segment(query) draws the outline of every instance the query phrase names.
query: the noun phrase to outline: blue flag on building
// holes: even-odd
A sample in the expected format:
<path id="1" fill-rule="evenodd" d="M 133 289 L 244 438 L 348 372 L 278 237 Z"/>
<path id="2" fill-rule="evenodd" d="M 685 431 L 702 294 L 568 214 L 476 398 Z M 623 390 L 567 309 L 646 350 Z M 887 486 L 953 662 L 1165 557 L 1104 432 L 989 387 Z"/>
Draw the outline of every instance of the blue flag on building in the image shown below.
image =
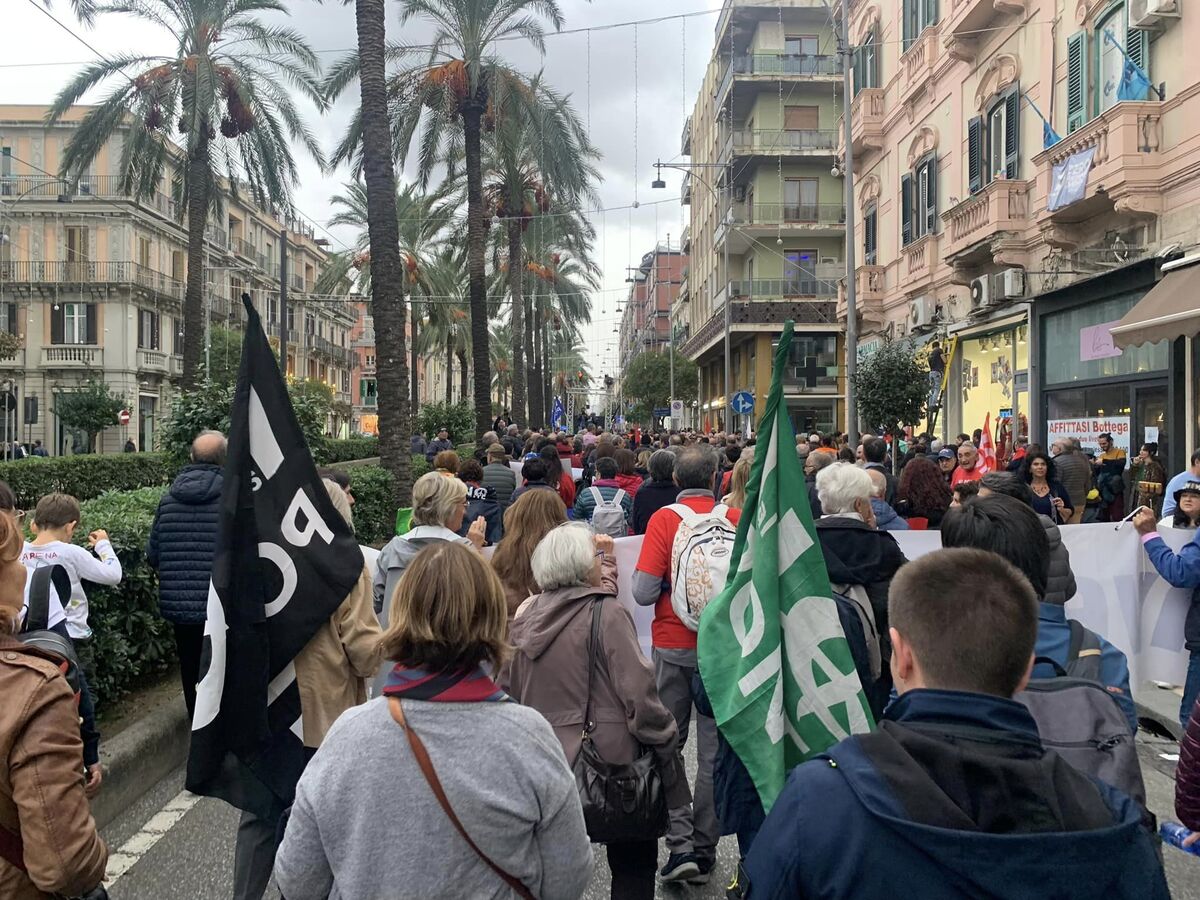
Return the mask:
<path id="1" fill-rule="evenodd" d="M 1055 132 L 1050 123 L 1026 93 L 1022 90 L 1021 94 L 1025 101 L 1043 123 L 1043 149 L 1047 149 L 1060 141 L 1061 137 Z"/>
<path id="2" fill-rule="evenodd" d="M 555 428 L 560 428 L 565 429 L 567 426 L 567 419 L 561 398 L 555 396 L 550 425 Z"/>
<path id="3" fill-rule="evenodd" d="M 1118 101 L 1140 101 L 1145 100 L 1148 92 L 1154 89 L 1145 71 L 1131 58 L 1125 47 L 1118 42 L 1110 29 L 1105 29 L 1104 38 L 1117 49 L 1125 59 L 1125 63 L 1117 93 Z"/>

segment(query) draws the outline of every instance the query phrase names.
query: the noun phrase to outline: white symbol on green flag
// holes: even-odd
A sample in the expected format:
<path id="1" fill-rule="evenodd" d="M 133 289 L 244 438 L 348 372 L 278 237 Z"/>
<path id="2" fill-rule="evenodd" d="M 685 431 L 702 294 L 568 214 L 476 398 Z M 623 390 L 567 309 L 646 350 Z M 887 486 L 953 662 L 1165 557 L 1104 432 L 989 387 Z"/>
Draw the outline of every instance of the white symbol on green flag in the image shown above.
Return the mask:
<path id="1" fill-rule="evenodd" d="M 873 721 L 837 612 L 821 550 L 817 544 L 803 473 L 795 451 L 795 438 L 782 398 L 782 375 L 792 339 L 794 325 L 789 320 L 777 346 L 771 390 L 759 426 L 759 436 L 734 550 L 728 585 L 702 614 L 698 637 L 699 666 L 720 730 L 746 767 L 768 812 L 792 768 L 851 734 L 869 731 Z"/>

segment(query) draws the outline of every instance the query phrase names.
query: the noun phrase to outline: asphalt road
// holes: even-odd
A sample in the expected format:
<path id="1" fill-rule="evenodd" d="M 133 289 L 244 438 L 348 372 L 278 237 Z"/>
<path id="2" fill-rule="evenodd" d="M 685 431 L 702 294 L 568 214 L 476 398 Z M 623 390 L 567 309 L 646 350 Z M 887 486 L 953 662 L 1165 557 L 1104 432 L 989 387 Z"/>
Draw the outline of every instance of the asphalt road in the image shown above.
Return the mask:
<path id="1" fill-rule="evenodd" d="M 110 894 L 114 900 L 222 900 L 231 897 L 233 848 L 238 813 L 220 801 L 182 796 L 183 773 L 180 769 L 151 789 L 141 800 L 103 832 L 115 857 L 110 866 Z M 1175 743 L 1143 735 L 1138 740 L 1150 808 L 1161 818 L 1173 818 L 1173 761 L 1161 757 L 1177 750 Z M 736 865 L 737 849 L 732 837 L 721 840 L 717 867 L 708 886 L 658 886 L 656 897 L 676 899 L 724 898 L 724 888 Z M 1169 883 L 1175 900 L 1200 900 L 1200 858 L 1187 855 L 1169 846 L 1163 849 Z M 600 900 L 609 896 L 609 875 L 603 851 L 597 853 L 593 877 L 585 895 L 586 900 Z M 114 866 L 130 868 L 113 881 Z M 689 752 L 688 767 L 694 773 L 695 755 Z M 266 895 L 271 900 L 279 900 L 273 886 Z"/>

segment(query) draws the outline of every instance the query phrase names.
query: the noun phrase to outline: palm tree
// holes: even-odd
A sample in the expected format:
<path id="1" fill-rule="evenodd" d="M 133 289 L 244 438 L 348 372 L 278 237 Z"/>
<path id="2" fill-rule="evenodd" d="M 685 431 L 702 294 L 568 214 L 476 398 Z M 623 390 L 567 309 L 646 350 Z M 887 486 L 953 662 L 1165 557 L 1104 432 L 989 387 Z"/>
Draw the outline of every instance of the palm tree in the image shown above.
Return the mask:
<path id="1" fill-rule="evenodd" d="M 514 348 L 510 324 L 500 324 L 492 326 L 489 345 L 493 375 L 493 389 L 501 407 L 512 409 L 510 401 L 510 392 L 515 386 L 511 352 Z"/>
<path id="2" fill-rule="evenodd" d="M 429 279 L 434 296 L 430 299 L 420 341 L 421 353 L 431 355 L 435 352 L 445 352 L 445 397 L 447 404 L 453 400 L 452 377 L 455 361 L 459 361 L 459 401 L 466 401 L 468 392 L 469 374 L 467 356 L 471 349 L 471 335 L 466 288 L 466 255 L 461 247 L 446 244 L 430 265 Z"/>
<path id="3" fill-rule="evenodd" d="M 488 104 L 496 108 L 533 103 L 526 77 L 502 63 L 492 52 L 497 41 L 522 37 L 544 54 L 544 19 L 557 30 L 563 21 L 557 0 L 400 0 L 400 25 L 421 17 L 435 28 L 427 50 L 399 47 L 391 55 L 401 63 L 390 84 L 397 159 L 405 163 L 415 135 L 420 131 L 418 155 L 422 184 L 427 184 L 435 169 L 460 141 L 467 185 L 467 238 L 470 316 L 477 438 L 490 429 L 492 417 L 485 258 L 487 218 L 484 206 L 481 138 Z M 369 127 L 380 127 L 364 104 L 335 155 L 335 160 L 354 158 Z M 336 81 L 344 84 L 357 63 L 345 59 L 336 69 Z M 375 63 L 383 65 L 383 47 Z"/>
<path id="4" fill-rule="evenodd" d="M 173 55 L 153 56 L 122 54 L 87 65 L 58 94 L 47 115 L 48 124 L 56 122 L 85 94 L 112 80 L 118 84 L 81 122 L 62 153 L 60 176 L 78 178 L 119 131 L 125 134 L 119 165 L 122 191 L 143 200 L 155 195 L 164 179 L 170 179 L 173 193 L 184 198 L 188 240 L 188 261 L 184 307 L 184 389 L 192 387 L 199 381 L 203 351 L 204 232 L 209 216 L 220 209 L 222 181 L 236 196 L 243 181 L 256 202 L 264 208 L 288 208 L 298 171 L 287 139 L 298 140 L 319 163 L 323 154 L 302 120 L 288 90 L 297 89 L 320 107 L 325 103 L 317 81 L 318 59 L 302 36 L 291 28 L 263 23 L 258 13 L 287 12 L 281 0 L 130 0 L 97 5 L 89 0 L 74 0 L 80 16 L 125 14 L 166 31 L 176 42 Z M 173 134 L 184 147 L 181 160 Z"/>

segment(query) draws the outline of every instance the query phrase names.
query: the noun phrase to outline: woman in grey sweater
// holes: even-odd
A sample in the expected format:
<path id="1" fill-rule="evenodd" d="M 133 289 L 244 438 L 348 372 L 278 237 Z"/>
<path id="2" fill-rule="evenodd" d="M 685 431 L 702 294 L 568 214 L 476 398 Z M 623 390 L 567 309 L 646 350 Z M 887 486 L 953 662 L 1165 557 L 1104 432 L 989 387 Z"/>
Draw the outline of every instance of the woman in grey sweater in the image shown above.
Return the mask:
<path id="1" fill-rule="evenodd" d="M 274 873 L 287 900 L 342 900 L 536 897 L 540 900 L 576 900 L 591 876 L 592 857 L 575 782 L 555 733 L 539 712 L 511 701 L 487 675 L 505 662 L 507 614 L 503 587 L 478 554 L 458 544 L 440 540 L 415 555 L 392 601 L 391 623 L 383 639 L 384 654 L 397 662 L 382 696 L 345 713 L 335 723 L 301 779 Z M 436 798 L 435 785 L 441 787 L 450 811 Z"/>

